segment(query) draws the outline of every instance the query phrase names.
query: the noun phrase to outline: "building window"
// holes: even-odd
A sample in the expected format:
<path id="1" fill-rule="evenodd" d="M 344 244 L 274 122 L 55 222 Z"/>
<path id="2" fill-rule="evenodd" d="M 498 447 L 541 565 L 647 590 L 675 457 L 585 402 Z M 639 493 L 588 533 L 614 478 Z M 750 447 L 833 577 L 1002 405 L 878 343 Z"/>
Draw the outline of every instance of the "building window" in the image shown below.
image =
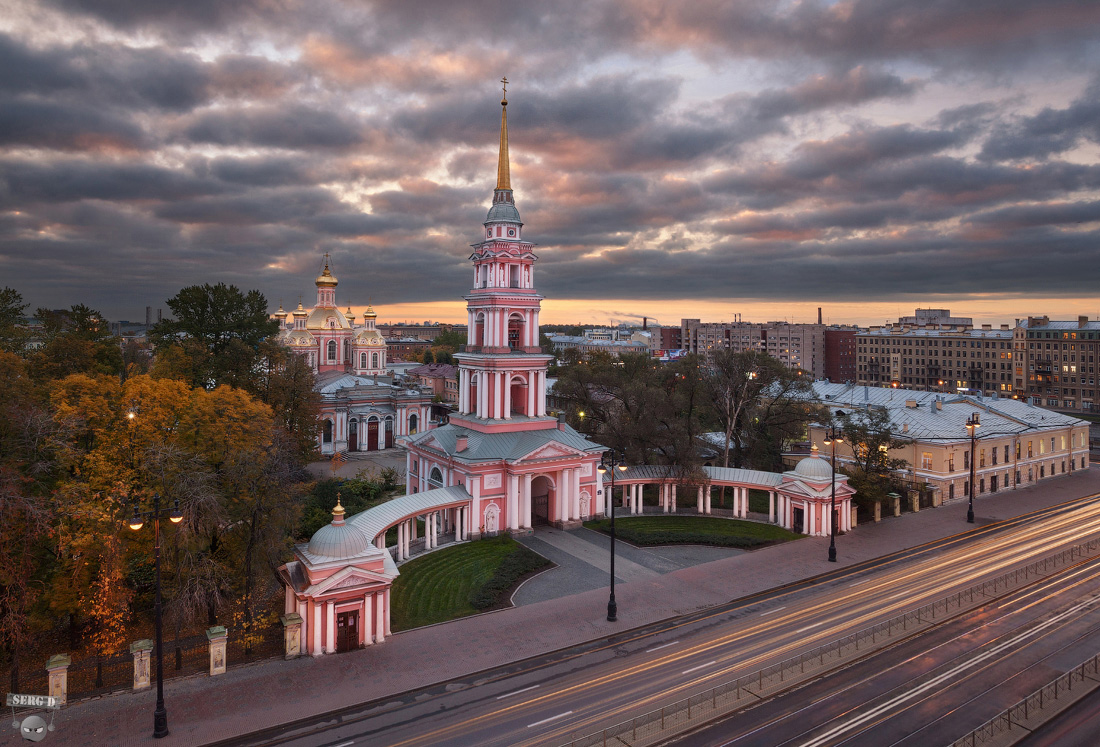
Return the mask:
<path id="1" fill-rule="evenodd" d="M 1004 461 L 1007 465 L 1010 459 L 1009 445 L 1006 444 L 1004 447 Z"/>
<path id="2" fill-rule="evenodd" d="M 360 368 L 367 369 L 367 357 L 366 353 L 361 353 L 360 360 Z"/>
<path id="3" fill-rule="evenodd" d="M 979 456 L 979 467 L 984 468 L 986 465 L 986 452 L 984 448 L 980 449 Z"/>
<path id="4" fill-rule="evenodd" d="M 333 425 L 332 421 L 326 419 L 323 424 L 322 442 L 326 444 L 332 443 L 333 437 Z"/>
<path id="5" fill-rule="evenodd" d="M 922 452 L 922 469 L 928 470 L 932 469 L 932 454 L 929 452 Z"/>
<path id="6" fill-rule="evenodd" d="M 335 340 L 330 340 L 327 347 L 328 359 L 330 361 L 335 361 L 337 353 L 337 345 Z"/>
<path id="7" fill-rule="evenodd" d="M 372 368 L 376 370 L 379 366 L 379 358 L 378 353 L 372 353 Z"/>

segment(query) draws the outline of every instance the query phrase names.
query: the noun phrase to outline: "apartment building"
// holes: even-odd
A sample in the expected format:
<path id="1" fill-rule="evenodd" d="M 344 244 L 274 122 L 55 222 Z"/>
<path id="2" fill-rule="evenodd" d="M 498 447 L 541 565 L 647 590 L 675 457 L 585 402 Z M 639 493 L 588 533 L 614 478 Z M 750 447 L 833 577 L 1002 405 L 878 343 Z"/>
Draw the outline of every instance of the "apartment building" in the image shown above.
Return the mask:
<path id="1" fill-rule="evenodd" d="M 901 387 L 921 391 L 976 393 L 1011 397 L 1015 392 L 1013 379 L 1015 343 L 1013 330 L 1006 323 L 996 330 L 989 324 L 974 329 L 971 318 L 951 317 L 948 309 L 917 309 L 914 316 L 900 318 L 897 324 L 871 327 L 856 334 L 856 383 L 860 385 Z"/>
<path id="2" fill-rule="evenodd" d="M 825 377 L 825 324 L 793 324 L 779 321 L 760 323 L 737 321 L 731 322 L 703 323 L 698 319 L 681 319 L 681 348 L 708 358 L 718 349 L 729 349 L 739 352 L 754 350 L 765 352 L 781 361 L 791 369 L 805 371 L 817 378 Z"/>
<path id="3" fill-rule="evenodd" d="M 1052 321 L 1046 316 L 1018 320 L 1014 333 L 1014 347 L 1016 355 L 1014 371 L 1014 392 L 1017 397 L 1026 398 L 1046 407 L 1087 412 L 1100 412 L 1100 387 L 1097 376 L 1097 359 L 1100 354 L 1100 321 L 1091 321 L 1083 315 L 1074 321 Z"/>

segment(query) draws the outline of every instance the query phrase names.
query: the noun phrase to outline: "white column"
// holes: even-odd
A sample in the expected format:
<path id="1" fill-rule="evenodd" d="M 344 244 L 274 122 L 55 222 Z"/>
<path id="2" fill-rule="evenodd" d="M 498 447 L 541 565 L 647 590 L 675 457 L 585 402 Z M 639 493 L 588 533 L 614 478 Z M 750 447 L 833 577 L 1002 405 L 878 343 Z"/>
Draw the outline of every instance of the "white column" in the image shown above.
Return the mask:
<path id="1" fill-rule="evenodd" d="M 390 589 L 388 586 L 383 593 L 383 599 L 385 608 L 384 615 L 384 627 L 386 635 L 392 635 L 391 627 L 391 604 Z"/>
<path id="2" fill-rule="evenodd" d="M 572 511 L 572 519 L 581 520 L 580 506 L 581 488 L 580 490 L 581 478 L 581 473 L 580 469 L 572 469 L 573 481 L 571 501 Z"/>
<path id="3" fill-rule="evenodd" d="M 535 400 L 536 387 L 535 386 L 536 372 L 528 370 L 527 375 L 526 412 L 529 417 L 533 417 L 537 414 Z"/>
<path id="4" fill-rule="evenodd" d="M 412 494 L 413 481 L 414 477 L 412 472 L 413 456 L 411 452 L 407 452 L 406 457 L 406 495 Z"/>
<path id="5" fill-rule="evenodd" d="M 326 627 L 326 639 L 325 652 L 330 654 L 335 653 L 335 605 L 334 601 L 328 601 L 326 612 L 327 616 Z"/>
<path id="6" fill-rule="evenodd" d="M 768 491 L 769 503 L 769 522 L 775 523 L 775 491 Z"/>
<path id="7" fill-rule="evenodd" d="M 373 644 L 373 638 L 372 599 L 372 594 L 368 593 L 364 595 L 363 604 L 362 620 L 363 634 L 363 645 L 368 646 Z"/>
<path id="8" fill-rule="evenodd" d="M 466 371 L 460 368 L 459 373 L 459 410 L 460 414 L 466 414 Z"/>
<path id="9" fill-rule="evenodd" d="M 558 509 L 559 521 L 564 522 L 568 521 L 569 515 L 569 506 L 570 498 L 569 494 L 572 483 L 570 475 L 571 470 L 563 469 L 559 475 L 558 486 Z"/>
<path id="10" fill-rule="evenodd" d="M 404 524 L 403 522 L 397 525 L 396 560 L 399 562 L 403 560 L 403 546 Z"/>
<path id="11" fill-rule="evenodd" d="M 540 417 L 545 416 L 546 412 L 545 372 L 546 371 L 538 371 L 536 376 L 537 382 L 537 390 L 536 394 L 538 405 L 536 414 Z"/>
<path id="12" fill-rule="evenodd" d="M 469 479 L 467 487 L 472 499 L 470 509 L 471 531 L 476 532 L 480 537 L 481 531 L 482 514 L 480 502 L 480 477 L 474 477 Z"/>
<path id="13" fill-rule="evenodd" d="M 519 475 L 513 474 L 508 476 L 507 496 L 508 506 L 508 527 L 512 530 L 516 530 L 520 527 L 519 490 Z"/>
<path id="14" fill-rule="evenodd" d="M 311 653 L 314 657 L 323 655 L 322 644 L 322 622 L 321 605 L 314 599 L 313 604 L 314 609 L 312 634 L 313 642 Z"/>
<path id="15" fill-rule="evenodd" d="M 529 473 L 524 476 L 524 486 L 522 500 L 522 504 L 523 508 L 522 513 L 523 518 L 522 525 L 525 528 L 532 528 L 532 504 L 533 500 L 532 493 L 533 475 Z"/>
<path id="16" fill-rule="evenodd" d="M 374 628 L 375 640 L 378 644 L 384 642 L 386 630 L 386 612 L 384 608 L 384 599 L 382 593 L 375 593 L 373 605 L 375 614 L 375 623 Z"/>
<path id="17" fill-rule="evenodd" d="M 671 487 L 671 498 L 672 512 L 677 512 L 677 493 L 678 487 L 675 483 Z"/>
<path id="18" fill-rule="evenodd" d="M 703 492 L 704 490 L 703 486 L 699 486 L 697 489 L 697 511 L 700 515 L 705 513 Z"/>
<path id="19" fill-rule="evenodd" d="M 504 388 L 503 391 L 503 419 L 511 419 L 512 400 L 511 399 L 511 383 L 512 371 L 507 371 L 503 373 Z"/>

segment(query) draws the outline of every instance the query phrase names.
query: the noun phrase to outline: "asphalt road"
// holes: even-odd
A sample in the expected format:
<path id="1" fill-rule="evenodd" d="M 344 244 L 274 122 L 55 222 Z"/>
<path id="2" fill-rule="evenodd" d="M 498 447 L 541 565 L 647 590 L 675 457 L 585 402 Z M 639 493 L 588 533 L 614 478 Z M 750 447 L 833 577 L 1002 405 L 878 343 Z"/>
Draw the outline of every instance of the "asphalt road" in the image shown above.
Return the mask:
<path id="1" fill-rule="evenodd" d="M 1100 506 L 1084 500 L 986 527 L 685 618 L 490 672 L 465 680 L 314 719 L 280 731 L 238 740 L 234 744 L 355 745 L 488 745 L 555 744 L 661 706 L 788 657 L 1053 553 L 1057 548 L 1100 535 Z M 978 629 L 994 636 L 1010 622 L 1000 622 L 988 607 L 990 618 Z M 909 708 L 921 724 L 930 705 L 925 697 Z M 891 665 L 890 674 L 907 682 L 918 675 Z M 785 696 L 789 703 L 806 703 L 806 689 Z M 1007 663 L 998 676 L 1004 680 L 1018 663 Z M 804 729 L 810 717 L 795 718 Z M 982 715 L 974 725 L 994 714 Z"/>

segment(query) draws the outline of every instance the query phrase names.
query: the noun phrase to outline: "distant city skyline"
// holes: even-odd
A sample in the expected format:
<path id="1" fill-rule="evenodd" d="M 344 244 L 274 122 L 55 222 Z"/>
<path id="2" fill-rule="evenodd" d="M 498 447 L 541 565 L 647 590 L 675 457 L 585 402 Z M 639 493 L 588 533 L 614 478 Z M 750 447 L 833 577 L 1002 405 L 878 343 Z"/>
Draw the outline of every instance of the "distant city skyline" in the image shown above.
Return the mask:
<path id="1" fill-rule="evenodd" d="M 1042 313 L 1063 318 L 1100 315 L 1100 5 L 1087 0 L 1008 0 L 931 4 L 919 0 L 828 2 L 597 0 L 559 3 L 339 2 L 9 0 L 0 19 L 0 286 L 12 286 L 33 309 L 85 303 L 112 319 L 140 319 L 187 285 L 224 282 L 263 292 L 273 306 L 312 305 L 321 255 L 331 253 L 341 307 L 376 305 L 382 318 L 463 320 L 461 296 L 469 289 L 468 245 L 478 239 L 494 184 L 501 77 L 508 76 L 513 183 L 517 204 L 540 259 L 536 269 L 547 324 L 651 317 L 673 325 L 681 318 L 813 321 L 820 305 L 826 321 L 877 325 L 920 306 L 946 307 L 981 324 Z"/>

